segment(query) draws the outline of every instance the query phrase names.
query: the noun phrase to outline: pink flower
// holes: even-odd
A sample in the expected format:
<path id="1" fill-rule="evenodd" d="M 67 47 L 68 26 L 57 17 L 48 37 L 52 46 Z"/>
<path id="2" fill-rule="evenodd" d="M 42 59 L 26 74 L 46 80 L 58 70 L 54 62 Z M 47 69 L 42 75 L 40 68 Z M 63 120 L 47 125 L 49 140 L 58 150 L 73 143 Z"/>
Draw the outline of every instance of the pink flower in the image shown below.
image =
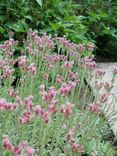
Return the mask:
<path id="1" fill-rule="evenodd" d="M 57 75 L 56 77 L 56 81 L 57 83 L 61 83 L 65 80 L 64 79 L 61 75 Z"/>
<path id="2" fill-rule="evenodd" d="M 70 131 L 67 133 L 67 139 L 70 143 L 72 139 L 73 141 L 73 135 L 72 137 L 73 133 L 74 132 Z"/>
<path id="3" fill-rule="evenodd" d="M 100 101 L 104 103 L 105 102 L 107 102 L 109 95 L 110 94 L 104 93 L 100 96 Z"/>
<path id="4" fill-rule="evenodd" d="M 73 151 L 79 153 L 83 153 L 84 151 L 84 146 L 76 143 L 75 142 L 71 142 L 71 146 Z"/>
<path id="5" fill-rule="evenodd" d="M 6 135 L 3 139 L 3 143 L 2 143 L 4 148 L 7 150 L 12 151 L 13 147 L 8 137 Z"/>
<path id="6" fill-rule="evenodd" d="M 100 82 L 96 82 L 96 85 L 97 89 L 101 89 L 104 85 L 104 83 Z"/>
<path id="7" fill-rule="evenodd" d="M 82 128 L 82 124 L 80 123 L 78 123 L 77 126 L 78 129 L 81 129 Z"/>
<path id="8" fill-rule="evenodd" d="M 8 102 L 4 99 L 0 99 L 0 110 L 3 110 L 4 109 L 8 111 L 12 110 L 16 110 L 17 106 L 17 104 Z"/>
<path id="9" fill-rule="evenodd" d="M 78 51 L 83 52 L 84 50 L 84 46 L 81 44 L 79 44 L 78 47 Z"/>
<path id="10" fill-rule="evenodd" d="M 36 74 L 36 68 L 35 63 L 30 64 L 27 68 L 28 72 L 29 72 L 33 75 Z"/>
<path id="11" fill-rule="evenodd" d="M 13 148 L 12 152 L 16 155 L 17 155 L 17 156 L 22 154 L 22 147 L 21 146 L 17 146 Z"/>
<path id="12" fill-rule="evenodd" d="M 19 145 L 15 146 L 12 145 L 8 137 L 6 135 L 3 139 L 3 146 L 4 148 L 17 156 L 21 156 L 23 154 L 23 150 L 25 150 L 26 154 L 26 156 L 33 156 L 35 151 L 34 150 L 32 147 L 28 146 L 28 142 L 26 141 L 22 141 Z"/>
<path id="13" fill-rule="evenodd" d="M 8 93 L 10 97 L 16 97 L 17 96 L 17 92 L 16 92 L 12 89 L 8 89 Z"/>
<path id="14" fill-rule="evenodd" d="M 75 130 L 74 126 L 73 128 L 71 128 L 67 134 L 66 138 L 67 136 L 67 141 L 72 142 L 74 142 L 74 138 L 73 137 Z"/>
<path id="15" fill-rule="evenodd" d="M 23 148 L 24 148 L 28 146 L 28 142 L 27 141 L 23 141 L 18 145 Z"/>
<path id="16" fill-rule="evenodd" d="M 72 112 L 73 104 L 68 103 L 67 105 L 62 105 L 61 107 L 61 111 L 64 115 L 65 117 L 69 117 Z"/>
<path id="17" fill-rule="evenodd" d="M 26 156 L 33 156 L 35 151 L 32 147 L 28 146 L 26 149 Z"/>
<path id="18" fill-rule="evenodd" d="M 50 121 L 50 113 L 47 111 L 46 110 L 43 114 L 42 119 L 43 119 L 45 123 L 49 123 Z"/>
<path id="19" fill-rule="evenodd" d="M 7 102 L 6 103 L 6 99 L 0 99 L 0 110 L 3 110 L 4 109 Z"/>
<path id="20" fill-rule="evenodd" d="M 22 99 L 18 96 L 16 96 L 16 101 L 20 106 L 23 102 Z"/>
<path id="21" fill-rule="evenodd" d="M 94 61 L 90 61 L 92 62 L 86 62 L 85 65 L 90 69 L 92 69 L 96 67 L 96 62 Z"/>
<path id="22" fill-rule="evenodd" d="M 15 69 L 10 69 L 10 66 L 4 66 L 3 69 L 3 73 L 1 77 L 4 79 L 6 79 L 13 74 L 14 70 Z"/>
<path id="23" fill-rule="evenodd" d="M 35 106 L 34 110 L 35 114 L 41 117 L 42 117 L 44 113 L 44 109 L 40 106 L 38 105 L 36 106 Z"/>
<path id="24" fill-rule="evenodd" d="M 93 103 L 89 105 L 89 110 L 94 113 L 98 113 L 102 112 L 102 110 L 98 102 L 94 103 Z"/>
<path id="25" fill-rule="evenodd" d="M 18 60 L 18 64 L 20 68 L 24 69 L 26 66 L 28 62 L 28 60 L 26 56 L 20 56 Z"/>
<path id="26" fill-rule="evenodd" d="M 74 59 L 77 58 L 77 52 L 73 51 L 70 51 L 70 54 Z"/>
<path id="27" fill-rule="evenodd" d="M 117 68 L 116 67 L 112 69 L 113 74 L 116 75 L 117 73 Z"/>
<path id="28" fill-rule="evenodd" d="M 31 113 L 29 111 L 25 110 L 23 114 L 19 119 L 19 120 L 21 124 L 25 124 L 32 121 L 32 117 L 33 117 Z"/>
<path id="29" fill-rule="evenodd" d="M 24 103 L 31 111 L 33 108 L 33 104 L 32 99 L 33 101 L 33 96 L 30 96 L 24 99 Z"/>
<path id="30" fill-rule="evenodd" d="M 57 111 L 56 106 L 55 104 L 50 104 L 48 107 L 48 111 L 53 114 L 56 114 Z"/>
<path id="31" fill-rule="evenodd" d="M 63 85 L 60 89 L 60 94 L 64 96 L 69 94 L 70 90 L 70 87 L 66 85 Z"/>
<path id="32" fill-rule="evenodd" d="M 57 99 L 53 99 L 51 102 L 51 104 L 55 105 L 58 104 L 59 100 Z"/>
<path id="33" fill-rule="evenodd" d="M 68 85 L 70 89 L 70 90 L 75 88 L 76 86 L 76 82 L 70 81 L 69 83 L 68 81 Z"/>
<path id="34" fill-rule="evenodd" d="M 8 111 L 12 109 L 12 103 L 9 103 L 7 102 L 4 107 L 7 111 Z"/>
<path id="35" fill-rule="evenodd" d="M 43 96 L 43 99 L 47 102 L 53 101 L 51 100 L 56 96 L 56 92 L 54 88 L 55 87 L 51 87 L 48 91 L 49 92 L 45 92 Z"/>
<path id="36" fill-rule="evenodd" d="M 100 77 L 105 75 L 106 71 L 103 69 L 97 69 L 96 71 L 96 75 Z"/>
<path id="37" fill-rule="evenodd" d="M 67 61 L 64 63 L 64 67 L 67 69 L 71 69 L 73 66 L 74 62 Z"/>
<path id="38" fill-rule="evenodd" d="M 54 69 L 54 65 L 50 64 L 48 66 L 48 70 L 53 70 Z"/>
<path id="39" fill-rule="evenodd" d="M 70 79 L 75 79 L 76 78 L 76 74 L 74 72 L 70 71 L 69 70 L 68 75 Z"/>
<path id="40" fill-rule="evenodd" d="M 94 45 L 92 44 L 88 44 L 87 46 L 88 50 L 93 51 L 94 49 Z"/>

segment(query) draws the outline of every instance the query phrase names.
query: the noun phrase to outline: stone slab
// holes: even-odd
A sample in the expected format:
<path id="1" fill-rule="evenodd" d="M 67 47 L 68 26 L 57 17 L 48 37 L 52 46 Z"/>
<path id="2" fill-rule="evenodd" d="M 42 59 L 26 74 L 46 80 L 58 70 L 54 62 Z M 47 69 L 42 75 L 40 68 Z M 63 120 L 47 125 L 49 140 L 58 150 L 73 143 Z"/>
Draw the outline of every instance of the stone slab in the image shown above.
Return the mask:
<path id="1" fill-rule="evenodd" d="M 102 83 L 108 82 L 110 85 L 112 78 L 112 70 L 115 66 L 117 69 L 117 63 L 97 63 L 97 67 L 96 68 L 93 72 L 93 77 L 90 82 L 90 86 L 92 89 L 94 96 L 99 96 L 104 93 L 105 93 L 105 91 L 103 87 L 98 93 L 96 92 L 95 81 L 100 82 L 104 82 Z M 107 102 L 108 104 L 104 106 L 103 111 L 105 115 L 105 116 L 109 123 L 116 137 L 117 137 L 117 79 L 116 79 L 113 84 L 113 86 L 111 90 L 110 89 L 111 96 L 110 94 L 109 98 Z M 105 74 L 101 80 L 97 79 L 95 75 L 97 69 L 104 69 L 106 73 Z"/>

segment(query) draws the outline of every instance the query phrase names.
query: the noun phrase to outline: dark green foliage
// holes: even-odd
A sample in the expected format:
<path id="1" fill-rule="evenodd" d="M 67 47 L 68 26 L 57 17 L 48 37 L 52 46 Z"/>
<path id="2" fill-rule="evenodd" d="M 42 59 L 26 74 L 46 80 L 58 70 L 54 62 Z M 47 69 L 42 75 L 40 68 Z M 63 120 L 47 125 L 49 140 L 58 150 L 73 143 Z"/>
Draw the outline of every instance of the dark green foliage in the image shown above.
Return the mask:
<path id="1" fill-rule="evenodd" d="M 15 32 L 15 36 L 14 37 L 20 41 L 25 38 L 28 28 L 37 29 L 41 35 L 44 32 L 54 35 L 54 34 L 58 34 L 60 36 L 67 36 L 71 40 L 77 43 L 92 41 L 96 41 L 96 54 L 112 58 L 117 59 L 117 4 L 116 0 L 8 0 L 1 0 L 0 7 L 0 41 L 6 40 L 8 37 L 7 33 L 11 30 Z"/>
<path id="2" fill-rule="evenodd" d="M 103 55 L 104 57 L 111 58 L 115 59 L 117 62 L 117 1 L 115 0 L 77 0 L 78 4 L 81 6 L 77 11 L 77 15 L 79 15 L 81 14 L 86 17 L 86 21 L 82 23 L 88 27 L 88 33 L 90 34 L 91 38 L 95 40 L 96 42 L 97 49 L 96 52 L 98 55 Z"/>
<path id="3" fill-rule="evenodd" d="M 53 34 L 58 34 L 61 36 L 65 35 L 70 39 L 78 43 L 78 42 L 82 42 L 87 39 L 85 36 L 86 32 L 87 34 L 87 29 L 85 25 L 82 24 L 82 22 L 85 18 L 82 16 L 75 16 L 75 12 L 79 5 L 70 0 L 32 0 L 12 0 L 8 1 L 6 0 L 2 0 L 1 4 L 0 5 L 0 22 L 1 28 L 0 26 L 1 39 L 9 37 L 5 34 L 10 30 L 12 30 L 16 32 L 16 38 L 19 39 L 23 38 L 29 27 L 30 28 L 36 29 L 38 30 L 40 34 L 44 32 L 50 33 Z"/>

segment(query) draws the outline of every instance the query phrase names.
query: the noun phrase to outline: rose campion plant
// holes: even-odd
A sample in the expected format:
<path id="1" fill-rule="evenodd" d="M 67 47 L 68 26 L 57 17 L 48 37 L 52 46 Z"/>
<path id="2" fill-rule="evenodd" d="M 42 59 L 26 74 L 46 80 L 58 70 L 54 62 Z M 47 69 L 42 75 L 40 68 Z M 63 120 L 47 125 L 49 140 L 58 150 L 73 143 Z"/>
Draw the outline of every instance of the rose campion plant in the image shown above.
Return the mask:
<path id="1" fill-rule="evenodd" d="M 105 119 L 102 115 L 103 112 L 102 107 L 105 103 L 104 97 L 94 98 L 96 99 L 90 98 L 90 103 L 87 102 L 87 97 L 90 93 L 87 87 L 84 83 L 84 79 L 90 80 L 92 72 L 96 66 L 92 56 L 93 44 L 81 44 L 77 45 L 62 37 L 51 37 L 44 33 L 40 38 L 37 32 L 30 29 L 28 33 L 27 38 L 23 40 L 22 55 L 15 59 L 13 54 L 17 46 L 18 42 L 11 38 L 0 45 L 0 119 L 0 156 L 58 156 L 58 155 L 65 156 L 82 156 L 86 154 L 92 156 L 106 156 L 114 156 L 115 152 L 109 141 L 102 141 L 102 133 L 103 129 L 107 124 Z M 13 83 L 15 79 L 15 74 L 16 70 L 14 64 L 17 63 L 19 72 L 17 83 L 14 87 Z M 99 79 L 103 76 L 105 72 L 100 70 L 96 72 Z M 97 84 L 97 91 L 105 85 Z M 115 80 L 117 71 L 114 68 L 113 72 Z M 108 98 L 109 90 L 107 89 L 106 97 Z M 85 52 L 87 52 L 87 56 L 85 56 Z M 106 89 L 108 86 L 106 83 Z"/>

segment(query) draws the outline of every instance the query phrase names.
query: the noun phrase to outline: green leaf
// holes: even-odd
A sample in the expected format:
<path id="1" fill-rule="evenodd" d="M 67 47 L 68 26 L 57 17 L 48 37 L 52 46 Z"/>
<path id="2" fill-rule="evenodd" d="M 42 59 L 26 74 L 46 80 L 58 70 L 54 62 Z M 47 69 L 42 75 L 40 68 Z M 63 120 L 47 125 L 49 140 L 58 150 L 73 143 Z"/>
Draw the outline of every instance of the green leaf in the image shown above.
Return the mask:
<path id="1" fill-rule="evenodd" d="M 23 21 L 18 21 L 18 22 L 13 24 L 11 23 L 12 24 L 7 24 L 7 27 L 14 30 L 14 31 L 18 32 L 22 33 L 20 32 L 25 32 L 28 27 L 26 23 L 24 22 L 26 21 L 21 20 Z"/>
<path id="2" fill-rule="evenodd" d="M 41 8 L 42 6 L 42 0 L 36 0 L 36 1 L 40 6 Z"/>
<path id="3" fill-rule="evenodd" d="M 24 19 L 29 19 L 31 22 L 33 20 L 32 16 L 28 15 L 24 17 L 26 18 Z"/>
<path id="4" fill-rule="evenodd" d="M 5 31 L 5 29 L 4 28 L 0 26 L 0 33 L 2 33 L 2 35 Z"/>

